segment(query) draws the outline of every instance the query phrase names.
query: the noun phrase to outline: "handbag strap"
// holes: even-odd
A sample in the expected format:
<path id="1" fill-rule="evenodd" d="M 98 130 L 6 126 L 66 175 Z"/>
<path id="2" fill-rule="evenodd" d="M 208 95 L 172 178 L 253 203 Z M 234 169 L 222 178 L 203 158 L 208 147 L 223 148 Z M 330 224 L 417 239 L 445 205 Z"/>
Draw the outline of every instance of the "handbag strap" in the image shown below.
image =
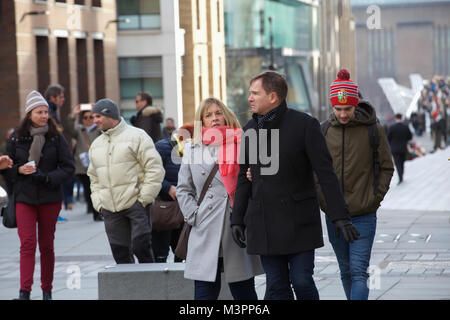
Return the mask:
<path id="1" fill-rule="evenodd" d="M 212 180 L 217 172 L 219 168 L 219 164 L 216 163 L 213 168 L 206 180 L 199 198 L 197 205 L 200 206 L 200 205 L 203 200 L 207 190 Z"/>

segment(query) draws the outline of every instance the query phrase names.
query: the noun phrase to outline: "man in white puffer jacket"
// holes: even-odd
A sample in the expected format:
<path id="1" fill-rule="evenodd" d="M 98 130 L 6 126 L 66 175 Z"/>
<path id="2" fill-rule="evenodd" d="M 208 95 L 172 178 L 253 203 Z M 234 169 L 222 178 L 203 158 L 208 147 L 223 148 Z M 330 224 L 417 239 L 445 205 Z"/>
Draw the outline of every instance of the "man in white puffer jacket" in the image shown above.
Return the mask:
<path id="1" fill-rule="evenodd" d="M 165 173 L 160 155 L 155 148 L 153 141 L 143 130 L 128 125 L 120 115 L 116 103 L 109 99 L 101 99 L 95 105 L 92 111 L 94 122 L 103 133 L 93 142 L 89 151 L 90 164 L 87 172 L 91 181 L 92 201 L 94 208 L 104 216 L 105 228 L 114 258 L 117 263 L 134 263 L 133 253 L 138 259 L 139 263 L 149 263 L 154 261 L 153 253 L 151 247 L 151 221 L 148 213 L 149 207 L 160 191 Z"/>

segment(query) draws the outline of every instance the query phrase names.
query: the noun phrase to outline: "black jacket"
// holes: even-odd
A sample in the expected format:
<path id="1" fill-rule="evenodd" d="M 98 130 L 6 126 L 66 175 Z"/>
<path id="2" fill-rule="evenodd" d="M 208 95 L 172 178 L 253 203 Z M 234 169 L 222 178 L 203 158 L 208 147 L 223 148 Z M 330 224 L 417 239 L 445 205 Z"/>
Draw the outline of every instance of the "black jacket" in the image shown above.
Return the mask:
<path id="1" fill-rule="evenodd" d="M 154 143 L 155 143 L 161 139 L 161 128 L 160 124 L 163 120 L 162 112 L 160 108 L 153 106 L 147 106 L 142 109 L 138 111 L 136 115 L 131 117 L 130 121 L 133 126 L 140 128 L 147 132 L 147 133 L 152 139 Z"/>
<path id="2" fill-rule="evenodd" d="M 172 160 L 172 146 L 169 139 L 163 139 L 154 144 L 161 157 L 165 171 L 165 175 L 159 195 L 163 201 L 172 201 L 172 199 L 168 193 L 172 185 L 176 186 L 178 182 L 178 173 L 180 169 L 181 162 L 181 158 L 178 158 L 179 162 L 175 164 Z"/>
<path id="3" fill-rule="evenodd" d="M 394 124 L 389 128 L 388 133 L 388 139 L 391 149 L 391 153 L 407 153 L 407 145 L 408 141 L 412 139 L 412 135 L 410 130 L 409 130 L 408 126 L 403 123 L 399 122 Z"/>
<path id="4" fill-rule="evenodd" d="M 259 142 L 246 143 L 243 136 L 241 147 L 241 156 L 245 151 L 245 163 L 240 165 L 240 169 L 231 221 L 232 225 L 245 225 L 247 232 L 247 250 L 249 254 L 271 255 L 290 254 L 313 249 L 323 246 L 322 230 L 320 213 L 313 172 L 315 172 L 325 195 L 329 208 L 328 215 L 332 221 L 349 217 L 348 208 L 343 197 L 337 177 L 332 165 L 332 160 L 318 121 L 305 113 L 289 109 L 283 101 L 275 119 L 264 123 L 263 129 L 270 129 L 267 140 L 270 143 L 270 134 L 274 133 L 271 129 L 279 129 L 279 153 L 277 157 L 279 164 L 277 173 L 273 175 L 260 175 L 260 168 L 269 166 L 262 165 L 260 155 L 256 164 L 249 164 L 249 146 L 258 146 Z M 259 140 L 259 133 L 256 115 L 244 126 L 244 131 L 247 135 L 249 129 L 255 129 Z M 252 174 L 252 183 L 246 177 L 246 171 L 249 166 Z M 268 150 L 272 149 L 269 143 Z"/>
<path id="5" fill-rule="evenodd" d="M 49 176 L 50 183 L 40 182 L 36 181 L 32 175 L 23 175 L 18 172 L 18 168 L 28 162 L 29 152 L 33 138 L 29 136 L 22 137 L 18 140 L 15 133 L 13 133 L 7 143 L 7 153 L 13 161 L 13 167 L 4 171 L 5 176 L 9 186 L 12 186 L 16 195 L 16 202 L 19 202 L 33 205 L 63 201 L 62 183 L 73 175 L 75 169 L 72 156 L 65 139 L 60 133 L 57 137 L 50 138 L 46 137 L 46 141 L 43 147 L 40 160 L 38 165 L 38 169 Z"/>

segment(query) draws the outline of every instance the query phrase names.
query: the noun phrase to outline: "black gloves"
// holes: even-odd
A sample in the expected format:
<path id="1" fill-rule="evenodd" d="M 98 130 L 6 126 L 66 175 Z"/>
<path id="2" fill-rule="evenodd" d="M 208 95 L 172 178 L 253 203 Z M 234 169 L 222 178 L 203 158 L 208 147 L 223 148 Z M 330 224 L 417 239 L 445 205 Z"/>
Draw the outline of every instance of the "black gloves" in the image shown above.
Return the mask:
<path id="1" fill-rule="evenodd" d="M 341 219 L 343 220 L 338 220 L 334 222 L 334 226 L 335 224 L 337 238 L 339 238 L 342 231 L 344 238 L 347 242 L 348 242 L 352 243 L 359 238 L 360 234 L 359 232 L 354 226 L 349 219 Z"/>
<path id="2" fill-rule="evenodd" d="M 231 227 L 232 237 L 233 239 L 240 248 L 244 248 L 246 247 L 245 240 L 244 226 L 242 225 L 232 225 Z"/>
<path id="3" fill-rule="evenodd" d="M 50 184 L 51 183 L 50 178 L 47 174 L 43 172 L 39 169 L 37 169 L 36 172 L 33 173 L 32 176 L 33 181 L 42 183 L 46 184 Z"/>

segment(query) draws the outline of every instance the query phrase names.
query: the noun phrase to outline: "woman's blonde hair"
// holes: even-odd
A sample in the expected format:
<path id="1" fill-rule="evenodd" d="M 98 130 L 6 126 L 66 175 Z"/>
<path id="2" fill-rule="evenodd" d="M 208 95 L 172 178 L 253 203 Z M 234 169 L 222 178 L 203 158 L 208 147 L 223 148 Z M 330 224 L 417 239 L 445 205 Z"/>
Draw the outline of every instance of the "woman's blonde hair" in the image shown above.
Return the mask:
<path id="1" fill-rule="evenodd" d="M 225 121 L 225 125 L 234 128 L 242 128 L 236 116 L 233 111 L 226 106 L 221 100 L 212 97 L 204 100 L 200 103 L 200 105 L 195 114 L 194 131 L 194 142 L 198 142 L 202 141 L 202 136 L 203 118 L 208 109 L 211 105 L 215 104 L 222 109 L 224 115 Z"/>

